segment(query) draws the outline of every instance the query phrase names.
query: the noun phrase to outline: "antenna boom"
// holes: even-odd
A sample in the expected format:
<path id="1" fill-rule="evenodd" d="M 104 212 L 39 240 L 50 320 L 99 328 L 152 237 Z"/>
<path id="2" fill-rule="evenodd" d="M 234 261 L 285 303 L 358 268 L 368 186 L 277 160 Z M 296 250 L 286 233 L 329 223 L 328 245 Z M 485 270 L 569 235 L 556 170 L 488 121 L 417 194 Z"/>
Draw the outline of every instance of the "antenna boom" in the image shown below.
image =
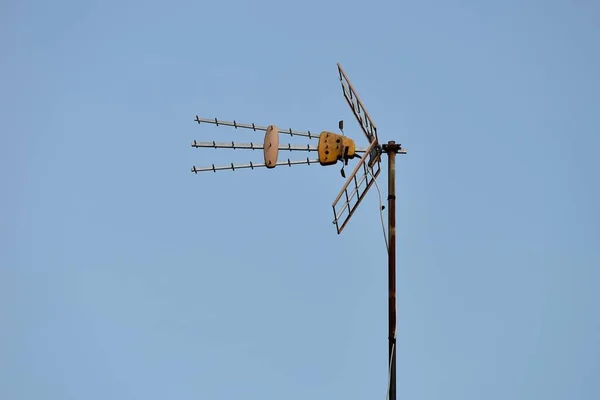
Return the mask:
<path id="1" fill-rule="evenodd" d="M 204 167 L 198 168 L 194 165 L 190 171 L 196 173 L 201 172 L 206 172 L 211 171 L 215 172 L 218 170 L 232 170 L 241 169 L 267 167 L 267 165 L 263 163 L 261 164 L 255 164 L 251 162 L 248 164 L 231 164 L 227 166 L 215 166 L 214 164 L 210 167 Z M 279 166 L 288 166 L 304 164 L 318 164 L 320 160 L 311 160 L 307 158 L 306 160 L 294 161 L 289 160 L 285 161 L 278 162 L 274 165 Z"/>
<path id="2" fill-rule="evenodd" d="M 257 150 L 264 149 L 264 145 L 251 143 L 220 142 L 199 142 L 194 140 L 191 145 L 192 147 L 199 148 L 216 148 L 239 149 L 244 149 Z M 314 152 L 318 151 L 318 146 L 310 145 L 299 145 L 285 144 L 278 147 L 279 150 L 286 151 L 284 150 L 293 151 L 305 151 Z M 355 149 L 355 153 L 363 153 L 367 151 L 367 147 L 360 147 Z"/>
<path id="3" fill-rule="evenodd" d="M 208 123 L 212 124 L 217 125 L 231 126 L 236 128 L 251 129 L 255 131 L 267 131 L 268 127 L 264 126 L 255 125 L 254 123 L 250 124 L 245 124 L 234 121 L 232 122 L 219 120 L 216 118 L 213 119 L 201 118 L 196 115 L 195 121 L 199 124 L 202 123 Z M 307 137 L 310 139 L 318 139 L 319 135 L 312 134 L 310 131 L 306 132 L 296 131 L 291 129 L 283 130 L 279 129 L 277 133 L 284 134 L 294 136 L 298 136 Z"/>

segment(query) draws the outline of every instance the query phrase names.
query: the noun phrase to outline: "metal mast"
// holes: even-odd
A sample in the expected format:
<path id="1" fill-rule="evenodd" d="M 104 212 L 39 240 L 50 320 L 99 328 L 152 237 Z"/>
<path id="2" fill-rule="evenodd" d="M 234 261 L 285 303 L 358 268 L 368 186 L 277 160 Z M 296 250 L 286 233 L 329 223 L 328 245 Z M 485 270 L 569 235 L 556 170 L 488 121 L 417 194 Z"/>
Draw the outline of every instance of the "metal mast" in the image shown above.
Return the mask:
<path id="1" fill-rule="evenodd" d="M 389 375 L 389 400 L 396 400 L 396 325 L 397 321 L 396 300 L 396 213 L 395 168 L 395 156 L 400 151 L 400 147 L 393 140 L 382 146 L 383 150 L 388 156 L 388 233 L 389 237 L 388 252 L 388 289 L 389 293 L 388 300 L 388 331 L 389 353 Z"/>
<path id="2" fill-rule="evenodd" d="M 343 230 L 358 205 L 380 172 L 379 166 L 381 153 L 386 153 L 388 157 L 388 231 L 389 241 L 387 245 L 388 249 L 388 341 L 389 391 L 388 396 L 389 400 L 396 400 L 396 325 L 397 321 L 396 298 L 396 217 L 395 162 L 396 154 L 406 154 L 406 149 L 392 141 L 382 146 L 379 144 L 376 126 L 364 106 L 340 64 L 338 63 L 339 77 L 344 97 L 354 114 L 370 145 L 367 152 L 370 156 L 368 165 L 364 156 L 354 172 L 345 185 L 333 204 L 335 221 L 339 234 Z M 363 166 L 364 172 L 361 178 L 357 179 L 356 174 L 359 166 Z M 366 182 L 366 188 L 360 193 L 361 182 Z M 346 199 L 339 210 L 338 204 L 342 198 Z M 353 186 L 354 190 L 348 191 L 348 186 Z"/>

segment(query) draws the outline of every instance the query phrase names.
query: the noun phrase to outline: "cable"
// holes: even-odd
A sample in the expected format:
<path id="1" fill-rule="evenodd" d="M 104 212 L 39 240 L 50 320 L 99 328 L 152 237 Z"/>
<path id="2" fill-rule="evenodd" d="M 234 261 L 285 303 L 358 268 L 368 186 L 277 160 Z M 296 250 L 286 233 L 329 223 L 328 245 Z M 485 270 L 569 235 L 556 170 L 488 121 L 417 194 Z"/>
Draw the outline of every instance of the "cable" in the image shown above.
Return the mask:
<path id="1" fill-rule="evenodd" d="M 389 400 L 389 396 L 391 384 L 391 375 L 392 363 L 393 357 L 391 357 L 390 360 L 388 372 L 388 380 L 387 391 L 386 400 Z M 395 340 L 394 343 L 392 345 L 392 355 L 394 354 L 395 350 Z"/>
<path id="2" fill-rule="evenodd" d="M 386 233 L 384 220 L 383 219 L 383 206 L 381 192 L 376 180 L 372 173 L 371 168 L 367 168 L 367 170 L 370 174 L 376 186 L 377 191 L 378 191 L 380 207 L 380 216 L 386 249 L 389 254 L 389 246 Z M 386 400 L 389 400 L 390 388 L 391 388 L 392 370 L 392 362 L 393 358 L 391 356 L 388 368 L 388 378 L 387 387 Z M 394 355 L 395 351 L 395 346 L 396 342 L 395 339 L 392 345 L 392 356 Z"/>
<path id="3" fill-rule="evenodd" d="M 379 209 L 380 211 L 380 216 L 382 227 L 386 249 L 389 254 L 389 246 L 386 233 L 384 220 L 383 219 L 383 211 L 384 207 L 383 206 L 381 192 L 376 180 L 374 176 L 373 175 L 371 168 L 367 168 L 368 173 L 370 174 L 376 186 L 377 192 L 378 190 L 380 207 Z"/>

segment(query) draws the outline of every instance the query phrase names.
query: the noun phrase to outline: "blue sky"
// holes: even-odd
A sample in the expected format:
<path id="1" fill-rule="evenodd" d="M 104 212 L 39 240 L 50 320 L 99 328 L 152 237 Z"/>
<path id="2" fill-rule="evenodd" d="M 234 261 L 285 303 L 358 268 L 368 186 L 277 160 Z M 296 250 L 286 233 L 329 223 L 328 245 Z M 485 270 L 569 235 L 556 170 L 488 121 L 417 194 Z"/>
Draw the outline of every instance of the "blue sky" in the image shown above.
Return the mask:
<path id="1" fill-rule="evenodd" d="M 346 121 L 345 133 L 366 144 L 342 96 L 335 62 L 341 62 L 377 125 L 380 139 L 401 142 L 410 152 L 398 158 L 398 399 L 600 399 L 600 313 L 600 240 L 599 185 L 600 108 L 599 3 L 591 1 L 424 1 L 416 2 L 161 2 L 111 1 L 3 2 L 0 22 L 2 61 L 0 175 L 5 193 L 0 199 L 0 398 L 9 400 L 49 399 L 276 399 L 385 398 L 387 351 L 387 268 L 377 192 L 373 189 L 341 236 L 333 228 L 331 204 L 344 182 L 337 167 L 303 166 L 192 175 L 190 166 L 261 160 L 258 152 L 190 148 L 191 140 L 262 141 L 262 134 L 193 123 L 194 115 L 311 131 L 336 130 L 339 118 Z M 381 173 L 380 186 L 385 190 L 386 172 Z"/>

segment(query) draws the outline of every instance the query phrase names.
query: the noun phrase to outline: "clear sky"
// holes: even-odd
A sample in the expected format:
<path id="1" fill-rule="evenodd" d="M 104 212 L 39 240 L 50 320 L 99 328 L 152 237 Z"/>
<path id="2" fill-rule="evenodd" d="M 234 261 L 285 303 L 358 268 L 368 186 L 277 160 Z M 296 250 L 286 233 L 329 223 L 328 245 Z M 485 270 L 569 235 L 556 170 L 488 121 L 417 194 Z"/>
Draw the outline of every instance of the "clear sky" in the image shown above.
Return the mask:
<path id="1" fill-rule="evenodd" d="M 377 125 L 381 140 L 402 142 L 410 154 L 398 157 L 398 399 L 498 399 L 591 400 L 600 399 L 600 202 L 598 149 L 600 145 L 600 2 L 590 0 L 504 1 L 209 1 L 7 1 L 0 6 L 0 133 L 0 182 L 0 398 L 8 400 L 123 399 L 385 399 L 387 359 L 387 269 L 377 190 L 372 191 L 340 237 L 333 228 L 331 204 L 344 182 L 337 167 L 304 166 L 192 175 L 190 167 L 262 160 L 260 152 L 190 148 L 191 140 L 262 141 L 263 134 L 194 123 L 194 115 L 302 130 L 336 130 L 339 118 L 346 121 L 345 133 L 364 146 L 366 142 L 341 94 L 335 62 L 341 62 Z M 385 192 L 386 172 L 381 173 L 380 186 Z"/>

